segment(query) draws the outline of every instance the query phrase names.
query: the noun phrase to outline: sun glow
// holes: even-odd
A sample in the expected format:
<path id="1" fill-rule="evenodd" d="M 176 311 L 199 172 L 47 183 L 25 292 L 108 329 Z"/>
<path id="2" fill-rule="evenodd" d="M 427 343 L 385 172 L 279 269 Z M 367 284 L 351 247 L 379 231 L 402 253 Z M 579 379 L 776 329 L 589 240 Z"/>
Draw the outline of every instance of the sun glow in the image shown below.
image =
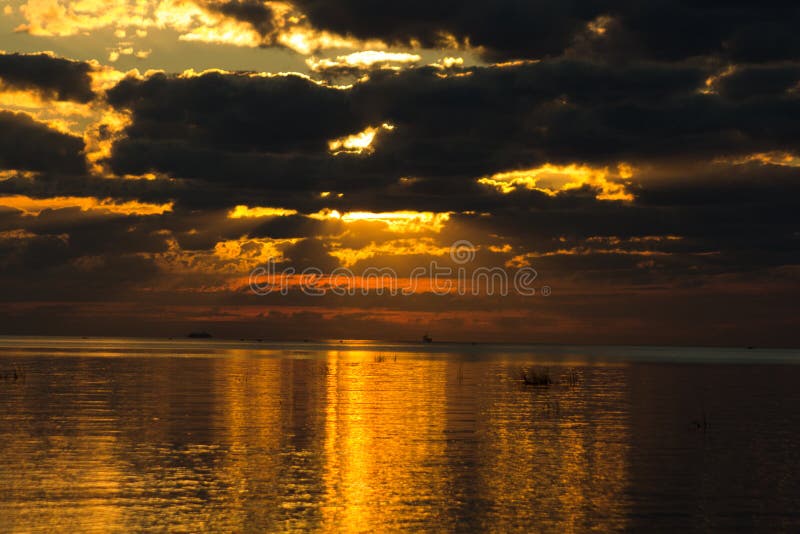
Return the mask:
<path id="1" fill-rule="evenodd" d="M 389 212 L 374 212 L 358 211 L 341 213 L 336 210 L 329 210 L 325 209 L 309 216 L 321 220 L 339 220 L 346 223 L 355 223 L 359 222 L 378 223 L 384 225 L 390 232 L 405 233 L 440 232 L 449 220 L 451 213 L 447 212 L 436 213 L 432 212 L 401 211 Z"/>
<path id="2" fill-rule="evenodd" d="M 367 69 L 377 67 L 384 69 L 400 70 L 404 64 L 413 64 L 422 60 L 420 55 L 408 53 L 396 53 L 372 50 L 366 50 L 352 53 L 348 55 L 338 56 L 334 58 L 324 58 L 320 59 L 313 57 L 306 59 L 306 63 L 312 71 L 317 72 L 339 68 L 344 68 Z"/>

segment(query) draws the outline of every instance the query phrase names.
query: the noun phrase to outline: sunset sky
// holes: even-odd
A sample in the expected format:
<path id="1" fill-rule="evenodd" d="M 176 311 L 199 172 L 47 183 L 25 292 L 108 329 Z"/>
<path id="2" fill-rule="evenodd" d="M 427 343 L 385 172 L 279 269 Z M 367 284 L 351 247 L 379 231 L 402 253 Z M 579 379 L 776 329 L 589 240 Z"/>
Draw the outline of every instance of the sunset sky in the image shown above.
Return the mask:
<path id="1" fill-rule="evenodd" d="M 296 2 L 143 0 L 31 0 L 0 2 L 0 334 L 179 336 L 202 328 L 221 338 L 417 340 L 427 331 L 438 340 L 591 343 L 799 346 L 800 334 L 800 11 L 794 2 L 756 9 L 740 2 L 640 1 L 434 1 L 301 0 Z M 512 276 L 521 268 L 535 268 L 537 295 L 437 295 L 423 289 L 413 295 L 308 296 L 297 290 L 260 297 L 247 285 L 251 271 L 273 258 L 282 269 L 393 268 L 401 278 L 433 261 L 453 267 L 450 245 L 462 239 L 475 244 L 470 268 L 500 267 Z"/>

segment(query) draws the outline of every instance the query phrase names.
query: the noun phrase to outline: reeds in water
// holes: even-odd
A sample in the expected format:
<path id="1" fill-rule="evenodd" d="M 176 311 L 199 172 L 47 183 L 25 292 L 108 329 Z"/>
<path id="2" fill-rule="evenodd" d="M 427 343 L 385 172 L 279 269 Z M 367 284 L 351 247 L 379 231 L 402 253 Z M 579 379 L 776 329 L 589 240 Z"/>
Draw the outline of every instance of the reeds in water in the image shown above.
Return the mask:
<path id="1" fill-rule="evenodd" d="M 560 378 L 560 382 L 564 385 L 573 387 L 579 385 L 579 375 L 576 369 L 569 369 L 566 373 L 562 374 Z"/>
<path id="2" fill-rule="evenodd" d="M 13 383 L 18 382 L 24 382 L 26 378 L 25 372 L 22 368 L 18 366 L 14 366 L 11 370 L 0 372 L 0 381 L 5 382 L 9 382 Z"/>

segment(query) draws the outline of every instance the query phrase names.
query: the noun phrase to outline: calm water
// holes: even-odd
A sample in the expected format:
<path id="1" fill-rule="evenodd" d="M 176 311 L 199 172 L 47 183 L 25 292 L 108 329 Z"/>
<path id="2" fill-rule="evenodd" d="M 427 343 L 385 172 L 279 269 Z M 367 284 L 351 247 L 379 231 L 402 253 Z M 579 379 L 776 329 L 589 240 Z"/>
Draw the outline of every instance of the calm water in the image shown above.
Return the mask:
<path id="1" fill-rule="evenodd" d="M 800 355 L 794 351 L 698 349 L 332 344 L 281 345 L 214 342 L 0 338 L 0 532 L 258 531 L 315 530 L 350 531 L 543 531 L 547 532 L 624 531 L 800 531 Z M 548 387 L 525 386 L 520 377 L 520 368 L 543 370 L 546 366 L 556 383 Z"/>

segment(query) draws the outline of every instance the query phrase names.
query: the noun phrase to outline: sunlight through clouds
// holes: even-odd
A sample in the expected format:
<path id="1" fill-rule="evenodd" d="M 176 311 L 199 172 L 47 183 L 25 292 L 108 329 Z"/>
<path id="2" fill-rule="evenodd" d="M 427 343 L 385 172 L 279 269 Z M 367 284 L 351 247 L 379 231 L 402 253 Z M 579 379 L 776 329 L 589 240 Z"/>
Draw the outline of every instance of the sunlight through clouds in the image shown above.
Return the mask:
<path id="1" fill-rule="evenodd" d="M 359 211 L 340 213 L 339 211 L 326 209 L 310 215 L 311 218 L 322 220 L 337 220 L 346 223 L 356 223 L 361 222 L 381 224 L 389 231 L 399 233 L 440 232 L 444 226 L 450 219 L 451 213 L 445 212 L 441 213 L 408 211 L 382 212 L 369 212 Z"/>
<path id="2" fill-rule="evenodd" d="M 372 144 L 378 134 L 385 132 L 391 132 L 395 127 L 387 122 L 377 127 L 370 126 L 360 132 L 341 138 L 332 140 L 328 142 L 329 151 L 334 155 L 345 154 L 368 154 L 374 151 Z"/>
<path id="3" fill-rule="evenodd" d="M 178 32 L 181 40 L 255 47 L 279 44 L 305 55 L 331 48 L 359 48 L 382 49 L 387 45 L 379 40 L 362 41 L 330 32 L 314 29 L 292 5 L 284 2 L 263 2 L 264 19 L 257 22 L 240 20 L 226 12 L 225 2 L 182 0 L 83 0 L 76 2 L 60 0 L 29 0 L 19 8 L 26 21 L 17 27 L 16 31 L 44 37 L 62 37 L 84 34 L 106 28 L 115 29 L 117 36 L 123 38 L 130 32 L 142 37 L 150 29 L 171 29 Z M 146 50 L 134 51 L 131 47 L 118 48 L 111 53 L 113 62 L 123 53 L 146 55 Z"/>
<path id="4" fill-rule="evenodd" d="M 417 54 L 402 52 L 388 52 L 372 50 L 366 50 L 332 58 L 321 58 L 311 57 L 305 60 L 312 72 L 321 72 L 339 69 L 360 69 L 367 70 L 373 68 L 378 68 L 388 70 L 400 70 L 405 66 L 412 65 L 421 61 L 422 57 Z"/>

